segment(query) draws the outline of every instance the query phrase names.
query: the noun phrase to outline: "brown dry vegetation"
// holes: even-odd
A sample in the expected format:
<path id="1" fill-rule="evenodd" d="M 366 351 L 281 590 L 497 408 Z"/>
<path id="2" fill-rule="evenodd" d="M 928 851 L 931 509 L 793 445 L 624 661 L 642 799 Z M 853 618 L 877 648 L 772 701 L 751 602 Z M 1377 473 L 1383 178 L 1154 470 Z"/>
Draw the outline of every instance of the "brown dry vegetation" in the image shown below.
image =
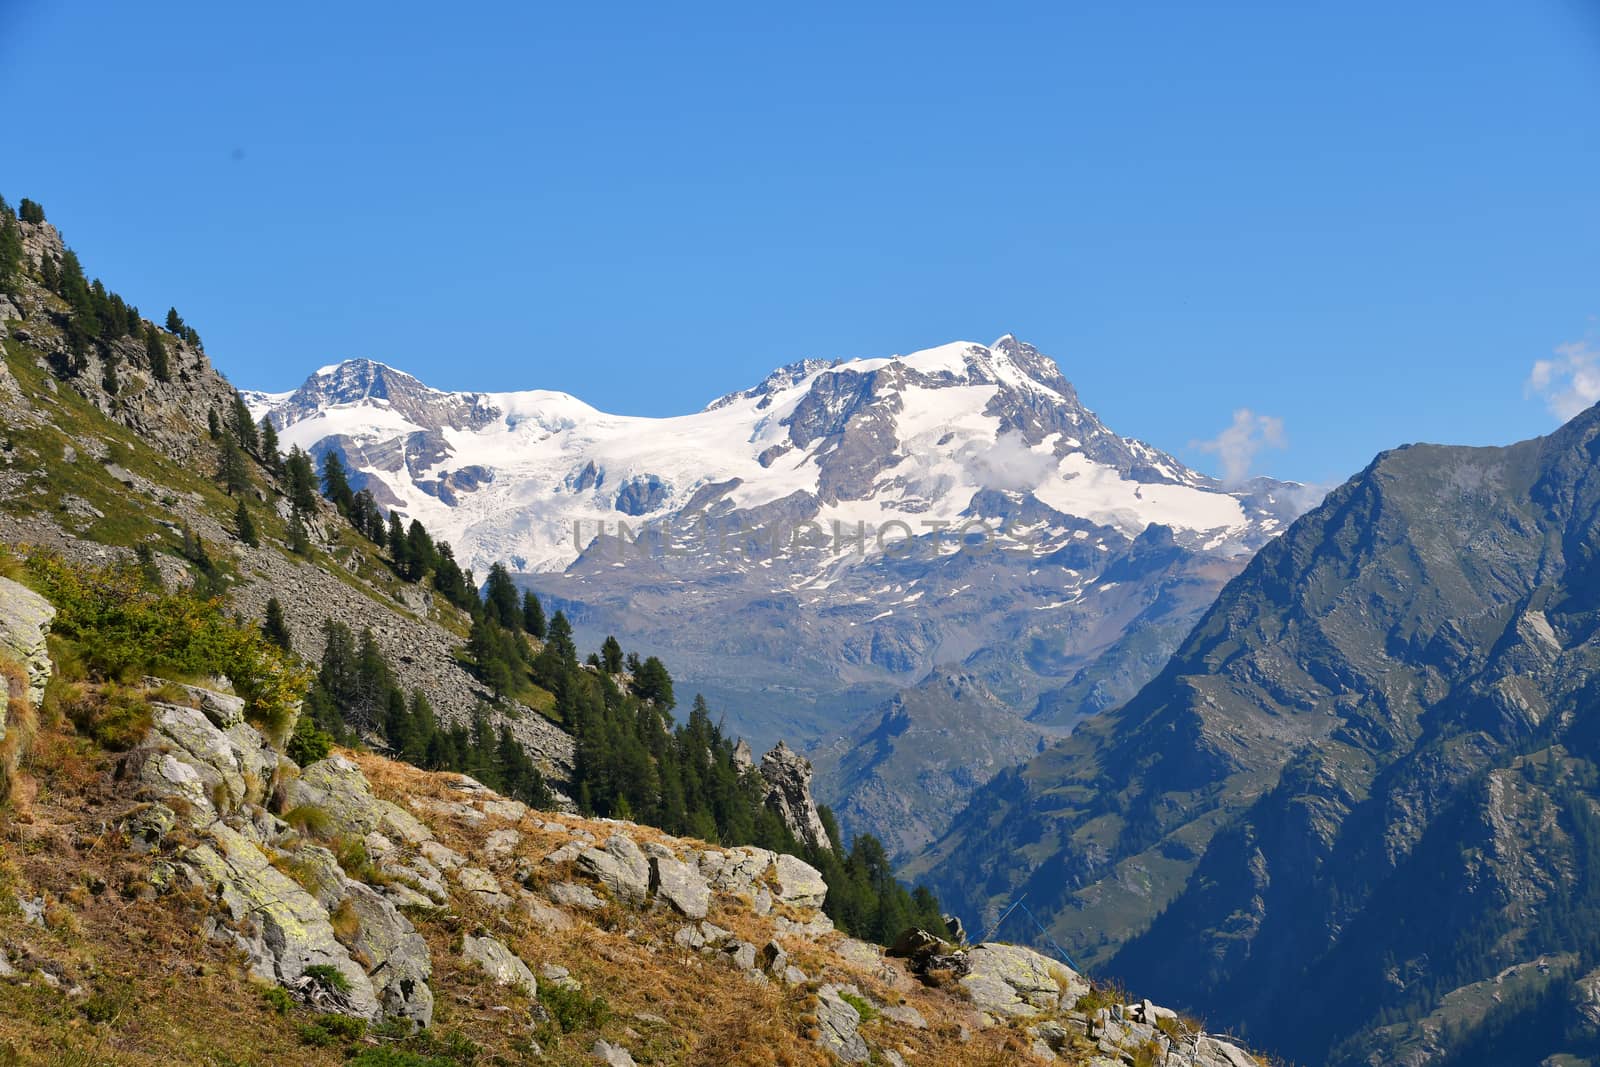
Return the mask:
<path id="1" fill-rule="evenodd" d="M 240 958 L 202 933 L 211 903 L 193 889 L 155 895 L 148 884 L 150 859 L 132 852 L 117 826 L 137 806 L 117 774 L 119 758 L 76 731 L 66 716 L 48 710 L 0 828 L 0 945 L 21 976 L 0 982 L 0 1064 L 336 1064 L 381 1040 L 371 1035 L 320 1047 L 306 1044 L 301 1032 L 317 1018 L 299 1005 L 278 1007 L 246 974 Z M 981 1029 L 960 996 L 901 977 L 891 983 L 853 969 L 827 949 L 829 940 L 779 939 L 814 981 L 800 988 L 751 981 L 729 965 L 675 945 L 671 935 L 683 922 L 668 913 L 611 905 L 596 914 L 575 913 L 569 930 L 543 930 L 520 907 L 504 912 L 459 899 L 449 911 L 411 913 L 434 958 L 435 1025 L 442 1043 L 469 1037 L 479 1054 L 424 1062 L 593 1064 L 589 1049 L 598 1036 L 628 1047 L 639 1063 L 763 1067 L 810 1067 L 831 1061 L 813 1042 L 815 987 L 821 981 L 852 982 L 883 1004 L 908 1003 L 928 1018 L 929 1030 L 911 1030 L 877 1018 L 861 1027 L 872 1046 L 896 1049 L 917 1065 L 980 1065 L 1024 1062 L 1026 1043 L 1014 1028 Z M 609 1009 L 603 1023 L 563 1035 L 555 1025 L 532 1026 L 533 1002 L 490 982 L 458 953 L 467 933 L 487 933 L 506 942 L 532 967 L 562 965 Z M 365 754 L 354 754 L 379 795 L 406 805 L 409 798 L 461 799 L 450 779 Z M 542 828 L 544 821 L 587 830 L 602 839 L 615 827 L 595 820 L 535 811 L 516 826 L 523 837 L 517 854 L 537 861 L 568 837 Z M 481 863 L 485 835 L 509 824 L 492 816 L 475 826 L 421 809 L 441 842 Z M 772 924 L 736 898 L 715 900 L 711 919 L 759 946 L 772 938 Z M 45 900 L 44 926 L 27 921 L 18 898 Z M 671 840 L 651 829 L 628 828 L 637 840 Z"/>

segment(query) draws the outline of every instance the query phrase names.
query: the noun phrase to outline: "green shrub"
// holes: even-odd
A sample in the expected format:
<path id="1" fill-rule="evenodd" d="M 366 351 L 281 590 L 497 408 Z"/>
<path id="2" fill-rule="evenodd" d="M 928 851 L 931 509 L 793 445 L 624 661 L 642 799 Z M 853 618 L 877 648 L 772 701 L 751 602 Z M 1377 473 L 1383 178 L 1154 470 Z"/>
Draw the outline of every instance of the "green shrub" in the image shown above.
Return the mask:
<path id="1" fill-rule="evenodd" d="M 287 1015 L 293 1006 L 294 1001 L 291 995 L 281 987 L 275 985 L 262 988 L 261 992 L 262 998 L 269 1008 L 280 1015 Z"/>
<path id="2" fill-rule="evenodd" d="M 296 722 L 295 728 L 286 749 L 288 755 L 294 762 L 303 767 L 327 757 L 334 743 L 333 736 L 320 728 L 309 714 L 301 714 Z"/>
<path id="3" fill-rule="evenodd" d="M 340 993 L 349 993 L 352 987 L 349 978 L 335 967 L 328 964 L 318 964 L 306 968 L 304 974 L 317 982 L 326 989 Z"/>
<path id="4" fill-rule="evenodd" d="M 247 703 L 252 720 L 271 729 L 282 730 L 309 682 L 309 673 L 265 638 L 257 627 L 240 624 L 225 615 L 217 599 L 204 600 L 192 594 L 151 588 L 137 567 L 83 567 L 70 564 L 57 555 L 40 552 L 26 562 L 31 579 L 58 610 L 53 633 L 71 642 L 91 673 L 106 679 L 128 681 L 149 673 L 188 677 L 227 676 Z"/>
<path id="5" fill-rule="evenodd" d="M 552 1023 L 564 1033 L 601 1028 L 610 1017 L 609 1007 L 603 998 L 587 996 L 581 989 L 569 988 L 554 984 L 540 984 L 538 991 L 538 1000 L 549 1015 Z"/>

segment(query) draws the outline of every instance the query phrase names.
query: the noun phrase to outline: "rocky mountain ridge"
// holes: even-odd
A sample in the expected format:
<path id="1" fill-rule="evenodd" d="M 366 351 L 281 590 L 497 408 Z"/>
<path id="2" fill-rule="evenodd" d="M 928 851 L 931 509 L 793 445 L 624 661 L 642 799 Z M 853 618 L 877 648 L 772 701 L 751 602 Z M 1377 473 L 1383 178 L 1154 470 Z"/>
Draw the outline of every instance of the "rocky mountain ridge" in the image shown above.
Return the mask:
<path id="1" fill-rule="evenodd" d="M 911 866 L 972 918 L 1024 893 L 1076 958 L 1137 983 L 1158 974 L 1174 982 L 1184 1003 L 1297 1060 L 1343 1064 L 1582 1063 L 1600 1052 L 1600 1031 L 1586 1012 L 1600 962 L 1589 925 L 1597 913 L 1597 739 L 1593 697 L 1600 612 L 1594 459 L 1600 446 L 1600 411 L 1592 408 L 1549 436 L 1497 449 L 1414 445 L 1386 453 L 1260 552 L 1224 592 L 1159 675 L 1130 700 L 981 790 L 947 836 Z"/>
<path id="2" fill-rule="evenodd" d="M 889 700 L 908 718 L 938 719 L 916 685 L 940 666 L 964 671 L 995 695 L 993 729 L 969 731 L 978 766 L 1000 768 L 1015 756 L 1012 736 L 1049 737 L 1129 694 L 1153 673 L 1225 581 L 1302 506 L 1301 487 L 1264 480 L 1231 490 L 1145 443 L 1115 435 L 1087 408 L 1053 360 L 1009 335 L 989 345 L 961 342 L 893 358 L 799 361 L 690 415 L 661 420 L 607 415 L 563 393 L 446 393 L 366 359 L 323 368 L 292 394 L 248 394 L 254 412 L 272 418 L 286 442 L 340 454 L 384 503 L 445 532 L 474 559 L 507 558 L 525 569 L 520 581 L 566 611 L 585 640 L 608 633 L 661 654 L 755 741 L 846 747 L 874 728 Z M 841 766 L 818 747 L 822 793 L 835 799 L 880 789 L 885 802 L 850 809 L 847 826 L 920 845 L 980 781 L 944 770 L 945 754 L 889 746 L 872 781 L 832 777 Z M 929 826 L 911 827 L 894 814 L 921 801 L 902 786 L 922 779 L 942 799 Z M 1039 719 L 1037 728 L 1008 721 L 1021 711 Z"/>
<path id="3" fill-rule="evenodd" d="M 827 890 L 817 871 L 791 856 L 676 839 L 626 822 L 535 812 L 463 776 L 424 773 L 369 754 L 337 753 L 299 767 L 245 716 L 245 702 L 228 692 L 148 678 L 141 689 L 151 714 L 149 732 L 125 753 L 85 751 L 60 724 L 45 723 L 0 831 L 20 848 L 0 853 L 0 981 L 11 1005 L 0 1017 L 0 1050 L 17 1063 L 54 1063 L 79 1053 L 107 1063 L 202 1062 L 271 1052 L 277 1063 L 471 1064 L 485 1054 L 555 1063 L 986 1064 L 1029 1062 L 1140 1064 L 1153 1054 L 1196 1067 L 1234 1067 L 1255 1062 L 1235 1045 L 1202 1033 L 1147 1001 L 1123 1005 L 1050 958 L 1010 945 L 961 946 L 914 938 L 899 958 L 837 934 L 819 910 Z M 32 654 L 45 639 L 33 593 L 0 579 L 9 655 Z M 176 987 L 161 977 L 179 959 L 190 974 Z"/>

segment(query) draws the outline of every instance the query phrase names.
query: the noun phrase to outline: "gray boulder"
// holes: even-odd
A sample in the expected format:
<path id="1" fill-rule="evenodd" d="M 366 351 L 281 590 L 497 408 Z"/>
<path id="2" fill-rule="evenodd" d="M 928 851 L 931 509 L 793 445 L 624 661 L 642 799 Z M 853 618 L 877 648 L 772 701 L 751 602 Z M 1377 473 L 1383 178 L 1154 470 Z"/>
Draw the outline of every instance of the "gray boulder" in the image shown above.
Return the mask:
<path id="1" fill-rule="evenodd" d="M 284 786 L 288 807 L 312 806 L 324 811 L 336 832 L 361 837 L 377 829 L 389 810 L 380 807 L 359 767 L 345 756 L 335 754 L 303 768 L 298 778 L 292 779 Z"/>
<path id="2" fill-rule="evenodd" d="M 246 953 L 253 974 L 297 990 L 320 1007 L 375 1021 L 383 1014 L 372 980 L 336 937 L 326 910 L 302 887 L 272 866 L 257 844 L 219 821 L 207 827 L 207 841 L 189 850 L 185 858 L 201 884 L 213 892 L 231 920 L 231 926 L 216 926 L 213 935 L 231 939 Z M 348 990 L 334 990 L 307 971 L 326 966 L 341 974 Z"/>
<path id="3" fill-rule="evenodd" d="M 819 871 L 797 858 L 786 854 L 778 854 L 774 863 L 772 892 L 778 901 L 797 907 L 820 909 L 826 899 L 827 885 Z"/>
<path id="4" fill-rule="evenodd" d="M 1070 1005 L 1090 988 L 1088 983 L 1064 965 L 1029 949 L 998 943 L 985 943 L 965 953 L 966 974 L 958 982 L 979 1009 L 996 1015 L 1028 1016 Z"/>
<path id="5" fill-rule="evenodd" d="M 468 934 L 463 941 L 462 956 L 475 963 L 497 984 L 518 989 L 530 997 L 537 996 L 537 983 L 533 974 L 526 964 L 501 942 L 491 937 L 476 937 Z"/>
<path id="6" fill-rule="evenodd" d="M 646 902 L 650 887 L 650 865 L 637 845 L 630 839 L 620 834 L 613 834 L 606 840 L 603 849 L 588 848 L 579 853 L 576 860 L 577 868 L 605 886 L 617 900 L 637 906 Z"/>
<path id="7" fill-rule="evenodd" d="M 591 1049 L 591 1056 L 611 1067 L 636 1067 L 636 1062 L 627 1049 L 598 1038 Z"/>
<path id="8" fill-rule="evenodd" d="M 652 856 L 650 860 L 650 889 L 658 901 L 664 901 L 686 917 L 693 919 L 703 919 L 709 911 L 710 889 L 704 878 L 686 863 L 670 857 Z"/>
<path id="9" fill-rule="evenodd" d="M 816 1014 L 818 1025 L 817 1044 L 845 1063 L 865 1063 L 871 1060 L 871 1052 L 858 1030 L 862 1018 L 856 1008 L 842 998 L 840 987 L 830 984 L 819 988 Z"/>
<path id="10" fill-rule="evenodd" d="M 26 671 L 28 679 L 28 697 L 33 707 L 39 706 L 52 669 L 47 646 L 47 637 L 56 613 L 54 607 L 40 595 L 10 579 L 0 578 L 0 658 L 13 660 Z M 0 708 L 0 740 L 5 736 L 4 708 Z"/>
<path id="11" fill-rule="evenodd" d="M 818 850 L 831 851 L 831 842 L 822 823 L 811 792 L 812 768 L 810 762 L 781 742 L 762 757 L 760 771 L 767 784 L 766 804 L 775 811 L 798 840 Z"/>

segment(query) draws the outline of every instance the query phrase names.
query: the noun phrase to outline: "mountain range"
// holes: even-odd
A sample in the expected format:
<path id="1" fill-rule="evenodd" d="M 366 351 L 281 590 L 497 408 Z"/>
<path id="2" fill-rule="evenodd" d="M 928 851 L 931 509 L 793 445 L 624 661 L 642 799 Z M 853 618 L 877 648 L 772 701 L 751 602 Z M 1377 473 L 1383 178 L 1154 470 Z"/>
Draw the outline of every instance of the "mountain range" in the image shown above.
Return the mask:
<path id="1" fill-rule="evenodd" d="M 1135 981 L 1159 974 L 1190 1008 L 1300 1062 L 1337 1064 L 1584 1063 L 1600 1051 L 1600 720 L 1594 712 L 1600 668 L 1600 407 L 1547 436 L 1498 449 L 1416 445 L 1385 453 L 1251 559 L 1154 679 L 1125 704 L 1081 724 L 1072 736 L 982 787 L 947 835 L 905 869 L 928 878 L 969 918 L 991 917 L 1020 895 L 1089 969 Z"/>
<path id="2" fill-rule="evenodd" d="M 1115 435 L 1083 404 L 1054 361 L 1008 335 L 987 346 L 963 341 L 897 357 L 798 361 L 685 417 L 611 416 L 563 392 L 444 393 L 384 364 L 359 359 L 321 368 L 291 393 L 244 393 L 254 415 L 271 419 L 285 445 L 340 455 L 359 489 L 445 536 L 480 573 L 493 560 L 510 560 L 522 582 L 565 610 L 587 641 L 610 634 L 663 655 L 743 733 L 764 745 L 782 736 L 815 749 L 821 794 L 851 827 L 873 831 L 906 852 L 925 843 L 977 783 L 1147 681 L 1230 576 L 1304 507 L 1305 487 L 1263 479 L 1228 488 L 1147 444 Z M 953 733 L 942 721 L 941 684 L 921 685 L 943 667 L 959 672 L 990 699 L 968 707 L 982 716 Z M 834 760 L 870 734 L 878 738 L 873 762 Z"/>

